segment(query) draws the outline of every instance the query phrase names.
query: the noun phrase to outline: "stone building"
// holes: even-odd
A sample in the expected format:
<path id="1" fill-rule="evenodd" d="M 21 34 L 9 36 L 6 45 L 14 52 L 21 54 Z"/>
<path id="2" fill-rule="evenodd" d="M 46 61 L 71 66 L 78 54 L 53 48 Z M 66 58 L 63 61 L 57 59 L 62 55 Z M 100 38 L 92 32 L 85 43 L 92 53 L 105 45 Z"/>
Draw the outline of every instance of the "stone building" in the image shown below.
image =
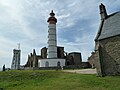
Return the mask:
<path id="1" fill-rule="evenodd" d="M 47 48 L 45 47 L 41 49 L 41 58 L 47 58 Z"/>
<path id="2" fill-rule="evenodd" d="M 77 52 L 72 52 L 67 55 L 66 56 L 66 65 L 81 65 L 82 61 L 81 53 Z"/>
<path id="3" fill-rule="evenodd" d="M 66 60 L 64 61 L 66 62 L 65 65 L 81 65 L 82 61 L 82 57 L 80 52 L 73 52 L 66 54 L 65 55 L 64 47 L 59 47 L 61 46 L 57 47 L 57 56 L 60 60 L 61 58 Z M 37 55 L 35 51 L 35 49 L 33 49 L 33 53 L 30 53 L 30 55 L 28 55 L 28 59 L 26 65 L 25 63 L 24 67 L 38 67 L 39 65 L 38 64 L 38 60 L 41 59 L 46 59 L 47 57 L 47 48 L 45 47 L 44 46 L 41 50 L 41 55 Z"/>
<path id="4" fill-rule="evenodd" d="M 38 67 L 39 65 L 38 64 L 38 60 L 41 59 L 46 59 L 47 57 L 47 49 L 49 48 L 43 47 L 41 50 L 41 55 L 37 55 L 35 51 L 35 49 L 33 49 L 33 53 L 30 53 L 30 55 L 28 55 L 28 59 L 26 65 L 25 63 L 25 67 Z M 58 52 L 57 53 L 58 58 L 65 58 L 64 51 L 64 47 L 57 47 Z"/>
<path id="5" fill-rule="evenodd" d="M 60 58 L 65 58 L 65 56 L 64 47 L 57 46 L 57 57 Z"/>
<path id="6" fill-rule="evenodd" d="M 28 58 L 27 62 L 24 67 L 38 67 L 38 59 L 41 59 L 42 58 L 41 55 L 36 55 L 35 49 L 33 49 L 33 53 L 30 53 L 30 55 L 28 55 Z"/>
<path id="7" fill-rule="evenodd" d="M 107 14 L 105 6 L 102 4 L 99 6 L 100 10 L 101 20 L 99 28 L 97 35 L 95 39 L 95 45 L 96 43 L 95 50 L 95 60 L 97 72 L 99 76 L 110 75 L 120 75 L 120 12 L 116 12 L 110 15 Z"/>
<path id="8" fill-rule="evenodd" d="M 92 68 L 93 68 L 97 67 L 95 65 L 95 52 L 92 52 L 90 57 L 88 57 L 88 61 Z"/>

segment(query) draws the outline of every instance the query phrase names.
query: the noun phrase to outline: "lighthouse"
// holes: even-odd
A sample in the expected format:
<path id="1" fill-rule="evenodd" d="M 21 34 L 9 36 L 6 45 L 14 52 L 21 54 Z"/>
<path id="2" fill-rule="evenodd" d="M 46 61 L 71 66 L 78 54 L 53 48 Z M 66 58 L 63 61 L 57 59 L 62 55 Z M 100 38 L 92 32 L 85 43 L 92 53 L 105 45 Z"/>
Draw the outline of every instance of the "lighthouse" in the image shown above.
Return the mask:
<path id="1" fill-rule="evenodd" d="M 47 21 L 49 23 L 48 26 L 48 45 L 47 56 L 48 54 L 47 58 L 57 58 L 57 44 L 56 31 L 56 27 L 57 19 L 55 17 L 55 12 L 54 14 L 53 9 L 50 14 L 50 16 Z"/>
<path id="2" fill-rule="evenodd" d="M 48 44 L 47 54 L 47 58 L 38 60 L 39 66 L 40 67 L 48 67 L 46 68 L 51 67 L 61 67 L 65 66 L 65 59 L 63 58 L 58 58 L 57 55 L 57 40 L 56 27 L 57 19 L 55 17 L 55 13 L 52 11 L 54 10 L 52 10 L 49 15 L 50 15 L 50 16 L 47 21 L 48 23 L 48 40 L 47 44 Z"/>

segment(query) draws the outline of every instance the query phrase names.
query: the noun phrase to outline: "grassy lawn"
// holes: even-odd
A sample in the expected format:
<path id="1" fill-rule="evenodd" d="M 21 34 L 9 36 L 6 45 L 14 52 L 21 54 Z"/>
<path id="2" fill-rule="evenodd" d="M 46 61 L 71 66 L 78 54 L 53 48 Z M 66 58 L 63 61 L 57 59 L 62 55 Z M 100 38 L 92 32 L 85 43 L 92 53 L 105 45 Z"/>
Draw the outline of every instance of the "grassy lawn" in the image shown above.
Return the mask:
<path id="1" fill-rule="evenodd" d="M 96 75 L 88 75 L 68 73 L 60 71 L 50 70 L 49 71 L 47 70 L 43 71 L 39 70 L 32 71 L 34 70 L 25 70 L 21 71 L 12 71 L 0 72 L 0 88 L 3 88 L 3 90 L 120 90 L 120 76 L 114 76 L 100 77 L 96 77 Z"/>

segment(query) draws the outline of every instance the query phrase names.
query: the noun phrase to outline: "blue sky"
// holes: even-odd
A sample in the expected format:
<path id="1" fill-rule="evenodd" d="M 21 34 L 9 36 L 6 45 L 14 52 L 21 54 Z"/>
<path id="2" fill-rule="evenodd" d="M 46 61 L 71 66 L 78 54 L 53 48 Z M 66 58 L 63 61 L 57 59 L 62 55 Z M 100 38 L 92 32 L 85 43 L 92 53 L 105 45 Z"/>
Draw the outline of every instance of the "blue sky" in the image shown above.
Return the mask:
<path id="1" fill-rule="evenodd" d="M 98 30 L 100 21 L 99 8 L 98 8 L 101 2 L 102 3 L 106 5 L 107 13 L 110 14 L 115 12 L 120 11 L 120 0 L 0 0 L 0 67 L 2 67 L 5 63 L 6 67 L 10 67 L 11 65 L 13 53 L 13 49 L 17 47 L 17 43 L 20 43 L 22 52 L 21 59 L 21 64 L 23 65 L 26 63 L 27 59 L 27 55 L 32 52 L 32 49 L 36 49 L 37 54 L 40 54 L 40 49 L 43 47 L 47 46 L 48 25 L 47 20 L 49 16 L 50 10 L 54 10 L 57 20 L 58 20 L 57 25 L 57 34 L 58 46 L 64 46 L 66 52 L 81 52 L 83 61 L 87 61 L 88 56 L 90 56 L 91 52 L 94 51 L 94 39 Z"/>

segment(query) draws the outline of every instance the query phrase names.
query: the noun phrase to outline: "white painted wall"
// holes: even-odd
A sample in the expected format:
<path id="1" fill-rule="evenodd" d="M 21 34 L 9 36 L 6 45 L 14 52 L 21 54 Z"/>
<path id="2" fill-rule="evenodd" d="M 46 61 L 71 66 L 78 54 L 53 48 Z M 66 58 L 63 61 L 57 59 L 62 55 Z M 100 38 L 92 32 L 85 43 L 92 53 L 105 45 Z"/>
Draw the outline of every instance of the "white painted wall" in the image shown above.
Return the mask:
<path id="1" fill-rule="evenodd" d="M 46 57 L 51 58 L 57 58 L 57 44 L 56 31 L 56 24 L 49 24 L 48 27 L 48 48 L 47 52 L 48 56 Z"/>
<path id="2" fill-rule="evenodd" d="M 49 46 L 47 47 L 56 46 L 56 41 L 49 40 L 48 42 Z"/>
<path id="3" fill-rule="evenodd" d="M 62 67 L 65 66 L 65 59 L 40 59 L 38 63 L 40 64 L 38 64 L 40 68 L 41 67 L 47 67 L 45 65 L 47 61 L 49 63 L 49 67 L 56 67 L 58 62 L 60 62 L 60 66 Z"/>

